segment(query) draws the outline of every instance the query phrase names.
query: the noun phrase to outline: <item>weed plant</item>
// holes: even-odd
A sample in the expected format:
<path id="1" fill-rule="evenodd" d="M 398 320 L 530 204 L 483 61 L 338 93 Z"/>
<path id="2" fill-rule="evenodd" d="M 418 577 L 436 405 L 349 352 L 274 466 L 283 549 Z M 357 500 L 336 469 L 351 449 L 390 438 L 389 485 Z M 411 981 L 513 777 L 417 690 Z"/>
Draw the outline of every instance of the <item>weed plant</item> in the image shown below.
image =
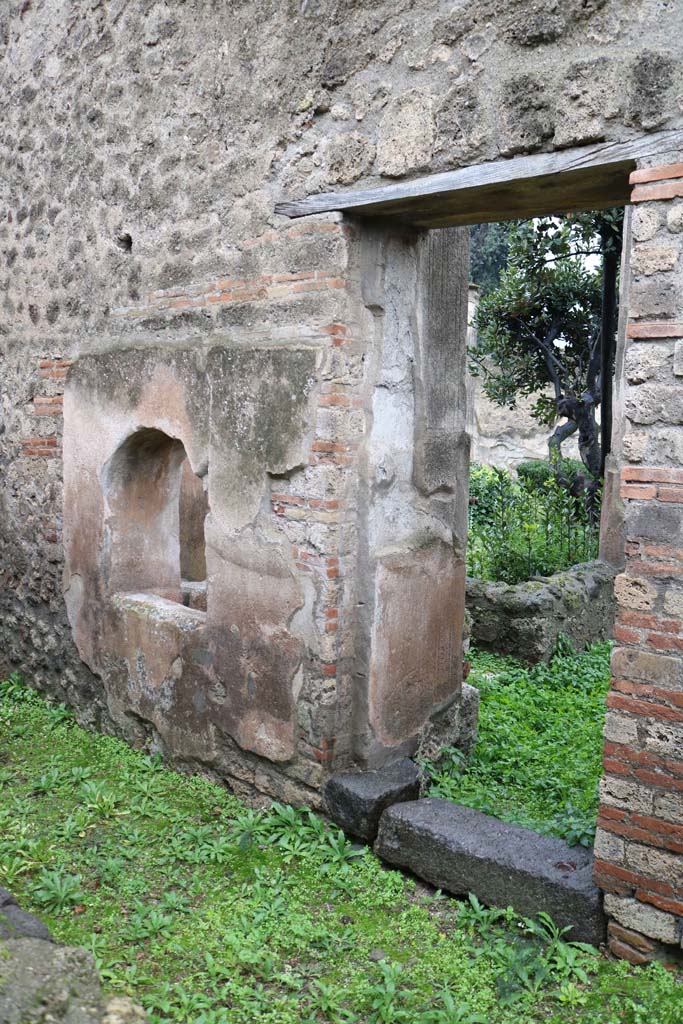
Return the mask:
<path id="1" fill-rule="evenodd" d="M 470 466 L 470 494 L 467 560 L 468 575 L 481 579 L 515 584 L 537 576 L 546 576 L 598 557 L 599 527 L 590 518 L 584 496 L 574 497 L 554 476 L 548 464 L 546 473 L 525 472 L 517 479 L 506 470 L 474 464 Z"/>
<path id="2" fill-rule="evenodd" d="M 447 749 L 438 764 L 426 764 L 432 778 L 431 795 L 444 797 L 507 821 L 515 822 L 541 833 L 558 836 L 573 844 L 592 846 L 596 824 L 606 695 L 609 685 L 610 643 L 598 643 L 579 654 L 562 638 L 550 663 L 527 668 L 513 658 L 473 651 L 470 680 L 480 691 L 479 731 L 476 747 L 468 764 L 456 748 Z"/>
<path id="3" fill-rule="evenodd" d="M 9 883 L 24 907 L 41 915 L 58 941 L 89 947 L 108 992 L 129 994 L 144 1005 L 153 1024 L 455 1024 L 681 1024 L 680 987 L 659 965 L 641 971 L 603 960 L 592 949 L 569 943 L 546 917 L 530 922 L 508 911 L 487 910 L 472 899 L 466 904 L 436 895 L 382 865 L 368 850 L 354 845 L 313 813 L 276 804 L 264 811 L 252 810 L 225 789 L 199 777 L 180 776 L 116 740 L 82 731 L 64 708 L 52 707 L 15 679 L 0 686 L 0 884 Z"/>

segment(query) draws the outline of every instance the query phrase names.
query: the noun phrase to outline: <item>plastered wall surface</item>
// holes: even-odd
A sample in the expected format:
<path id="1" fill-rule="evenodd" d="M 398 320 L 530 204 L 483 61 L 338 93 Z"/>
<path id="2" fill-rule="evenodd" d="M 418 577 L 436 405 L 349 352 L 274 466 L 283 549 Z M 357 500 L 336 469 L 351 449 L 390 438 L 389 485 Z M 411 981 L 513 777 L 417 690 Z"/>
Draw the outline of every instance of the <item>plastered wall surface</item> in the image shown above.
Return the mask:
<path id="1" fill-rule="evenodd" d="M 293 222 L 273 213 L 276 200 L 600 141 L 622 141 L 681 124 L 683 11 L 673 0 L 537 2 L 241 3 L 34 0 L 6 5 L 0 15 L 0 87 L 4 100 L 0 139 L 0 669 L 15 670 L 75 706 L 81 719 L 143 743 L 166 743 L 147 708 L 122 708 L 105 688 L 102 658 L 90 645 L 99 628 L 81 629 L 76 564 L 64 568 L 63 512 L 103 498 L 100 458 L 111 459 L 125 432 L 144 426 L 181 439 L 195 470 L 207 476 L 215 495 L 206 531 L 209 606 L 197 629 L 209 629 L 211 581 L 225 608 L 233 587 L 279 550 L 292 597 L 275 586 L 278 611 L 253 617 L 295 637 L 286 700 L 273 704 L 281 742 L 296 746 L 288 761 L 269 758 L 243 703 L 220 758 L 210 766 L 247 792 L 315 802 L 321 776 L 337 763 L 376 764 L 411 746 L 420 722 L 459 696 L 459 602 L 466 445 L 462 380 L 442 390 L 445 369 L 463 359 L 464 340 L 430 319 L 440 294 L 428 239 L 397 228 L 378 240 L 355 220 L 331 214 Z M 635 694 L 614 688 L 612 707 L 636 756 L 669 758 L 655 767 L 619 756 L 621 796 L 605 795 L 609 821 L 636 829 L 635 813 L 660 822 L 635 839 L 603 825 L 599 858 L 608 865 L 617 941 L 628 947 L 628 933 L 679 944 L 681 922 L 679 781 L 680 750 L 681 620 L 676 603 L 680 577 L 681 374 L 680 175 L 636 186 L 666 190 L 639 196 L 630 309 L 634 324 L 667 323 L 663 334 L 631 334 L 624 372 L 624 495 L 629 563 L 624 576 L 642 579 L 657 592 L 647 609 L 624 608 L 619 645 L 674 666 L 669 676 L 650 660 L 637 678 L 615 668 L 615 679 L 651 689 Z M 436 578 L 454 612 L 428 635 L 409 617 L 417 641 L 435 650 L 422 702 L 396 700 L 415 691 L 415 672 L 407 670 L 396 691 L 385 629 L 406 630 L 397 608 L 405 572 L 416 609 Z M 286 444 L 267 453 L 259 413 L 244 422 L 241 409 L 270 410 L 282 393 L 305 399 L 292 455 Z M 220 364 L 211 384 L 189 401 L 178 365 L 207 355 Z M 103 604 L 129 637 L 141 627 L 139 607 L 112 588 Z M 284 352 L 310 360 L 310 385 L 287 390 Z M 87 515 L 92 568 L 100 583 L 103 516 Z M 87 485 L 63 505 L 63 465 L 84 473 Z M 451 285 L 463 279 L 455 245 L 443 255 Z M 649 722 L 657 736 L 670 734 L 674 753 L 651 749 Z M 63 436 L 63 393 L 69 371 L 67 438 Z M 252 461 L 233 443 L 244 427 Z M 177 760 L 202 761 L 188 746 Z M 209 408 L 216 429 L 200 427 Z M 646 809 L 634 809 L 644 785 Z M 677 163 L 673 152 L 655 162 Z"/>

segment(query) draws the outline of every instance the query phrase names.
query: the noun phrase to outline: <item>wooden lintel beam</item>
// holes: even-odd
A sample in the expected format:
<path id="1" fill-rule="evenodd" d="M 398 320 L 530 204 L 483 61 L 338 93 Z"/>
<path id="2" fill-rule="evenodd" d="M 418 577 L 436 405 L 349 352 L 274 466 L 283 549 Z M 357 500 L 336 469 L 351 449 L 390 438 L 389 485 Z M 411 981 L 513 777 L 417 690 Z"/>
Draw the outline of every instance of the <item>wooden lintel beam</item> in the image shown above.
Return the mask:
<path id="1" fill-rule="evenodd" d="M 419 226 L 443 226 L 533 216 L 541 213 L 598 208 L 627 202 L 630 195 L 629 176 L 639 160 L 655 158 L 660 154 L 683 151 L 683 129 L 672 129 L 620 142 L 602 143 L 584 147 L 501 160 L 372 188 L 314 195 L 299 201 L 286 201 L 276 204 L 276 212 L 292 218 L 335 211 L 370 217 L 390 217 Z"/>

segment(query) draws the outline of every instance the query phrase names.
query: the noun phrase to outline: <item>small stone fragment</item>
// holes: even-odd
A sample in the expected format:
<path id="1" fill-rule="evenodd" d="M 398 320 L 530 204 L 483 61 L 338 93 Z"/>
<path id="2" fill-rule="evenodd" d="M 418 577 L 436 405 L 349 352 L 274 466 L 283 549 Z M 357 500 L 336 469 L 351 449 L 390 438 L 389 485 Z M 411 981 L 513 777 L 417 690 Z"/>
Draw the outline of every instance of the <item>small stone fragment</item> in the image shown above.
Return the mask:
<path id="1" fill-rule="evenodd" d="M 406 758 L 385 768 L 375 771 L 337 774 L 330 779 L 325 788 L 325 801 L 329 815 L 344 831 L 369 843 L 373 841 L 376 835 L 381 814 L 387 807 L 398 802 L 415 799 L 419 793 L 419 770 L 410 759 Z"/>

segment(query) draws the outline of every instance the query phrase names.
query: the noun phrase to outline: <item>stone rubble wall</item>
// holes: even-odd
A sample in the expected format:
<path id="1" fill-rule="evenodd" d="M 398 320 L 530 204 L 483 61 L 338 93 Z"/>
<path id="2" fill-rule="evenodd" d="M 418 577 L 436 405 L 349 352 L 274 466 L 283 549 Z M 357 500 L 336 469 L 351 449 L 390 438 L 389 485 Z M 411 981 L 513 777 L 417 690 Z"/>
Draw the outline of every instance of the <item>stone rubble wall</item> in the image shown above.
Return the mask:
<path id="1" fill-rule="evenodd" d="M 614 619 L 614 570 L 602 562 L 590 562 L 547 577 L 513 585 L 497 582 L 488 582 L 468 577 L 466 588 L 466 606 L 472 618 L 471 636 L 478 648 L 501 654 L 510 654 L 530 664 L 549 659 L 561 634 L 567 636 L 578 650 L 595 641 L 611 638 Z"/>

